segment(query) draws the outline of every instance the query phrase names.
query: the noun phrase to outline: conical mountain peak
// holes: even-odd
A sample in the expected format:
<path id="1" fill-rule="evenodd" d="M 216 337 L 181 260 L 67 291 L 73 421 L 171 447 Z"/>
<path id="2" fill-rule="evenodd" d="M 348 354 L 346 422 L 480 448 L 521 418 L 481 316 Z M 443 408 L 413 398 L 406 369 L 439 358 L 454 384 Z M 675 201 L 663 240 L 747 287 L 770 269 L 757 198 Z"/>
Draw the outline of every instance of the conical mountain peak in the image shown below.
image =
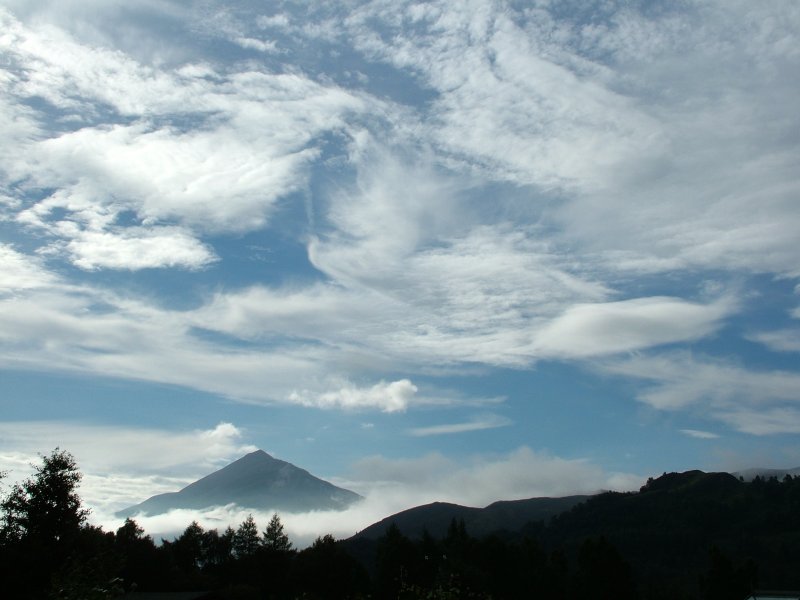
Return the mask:
<path id="1" fill-rule="evenodd" d="M 292 512 L 302 512 L 312 510 L 341 510 L 361 498 L 353 492 L 333 485 L 288 462 L 278 459 L 259 449 L 248 454 L 176 492 L 154 496 L 139 504 L 121 511 L 116 515 L 126 517 L 141 513 L 149 515 L 160 514 L 176 509 L 201 509 L 232 504 L 255 510 L 278 510 Z"/>

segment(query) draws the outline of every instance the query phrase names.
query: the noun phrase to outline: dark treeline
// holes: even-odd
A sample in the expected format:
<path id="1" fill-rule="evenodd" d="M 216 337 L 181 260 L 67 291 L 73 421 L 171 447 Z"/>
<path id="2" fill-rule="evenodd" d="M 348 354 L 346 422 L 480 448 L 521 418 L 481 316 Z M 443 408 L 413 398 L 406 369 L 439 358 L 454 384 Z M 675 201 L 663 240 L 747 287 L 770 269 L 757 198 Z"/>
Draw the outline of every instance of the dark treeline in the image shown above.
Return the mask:
<path id="1" fill-rule="evenodd" d="M 252 518 L 224 531 L 206 530 L 193 521 L 177 539 L 157 544 L 130 518 L 115 533 L 86 524 L 87 512 L 75 491 L 81 476 L 71 455 L 58 449 L 43 460 L 31 478 L 12 486 L 0 503 L 0 581 L 4 597 L 104 600 L 123 596 L 127 592 L 215 591 L 215 597 L 227 599 L 462 598 L 508 599 L 542 597 L 558 600 L 695 598 L 699 600 L 743 599 L 754 587 L 800 588 L 800 478 L 743 482 L 728 475 L 696 472 L 666 475 L 651 481 L 637 493 L 607 493 L 596 496 L 549 521 L 529 523 L 523 530 L 472 537 L 462 521 L 453 519 L 445 535 L 437 539 L 426 533 L 412 540 L 393 525 L 378 540 L 356 539 L 337 541 L 327 534 L 302 551 L 293 548 L 276 514 L 262 531 Z"/>

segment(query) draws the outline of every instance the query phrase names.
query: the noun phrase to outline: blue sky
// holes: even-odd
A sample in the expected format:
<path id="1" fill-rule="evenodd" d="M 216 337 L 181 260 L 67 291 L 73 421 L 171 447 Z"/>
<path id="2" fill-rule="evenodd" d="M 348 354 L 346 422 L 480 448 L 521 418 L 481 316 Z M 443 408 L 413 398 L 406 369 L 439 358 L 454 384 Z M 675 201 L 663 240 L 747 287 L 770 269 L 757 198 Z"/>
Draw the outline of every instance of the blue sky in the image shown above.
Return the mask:
<path id="1" fill-rule="evenodd" d="M 793 2 L 351 2 L 335 3 L 222 1 L 0 0 L 0 467 L 22 475 L 38 453 L 60 446 L 74 452 L 86 476 L 83 493 L 98 517 L 201 475 L 257 447 L 377 499 L 368 517 L 436 498 L 482 505 L 493 500 L 637 486 L 647 476 L 673 470 L 800 465 L 800 204 L 800 131 L 796 100 L 800 93 L 800 8 Z"/>

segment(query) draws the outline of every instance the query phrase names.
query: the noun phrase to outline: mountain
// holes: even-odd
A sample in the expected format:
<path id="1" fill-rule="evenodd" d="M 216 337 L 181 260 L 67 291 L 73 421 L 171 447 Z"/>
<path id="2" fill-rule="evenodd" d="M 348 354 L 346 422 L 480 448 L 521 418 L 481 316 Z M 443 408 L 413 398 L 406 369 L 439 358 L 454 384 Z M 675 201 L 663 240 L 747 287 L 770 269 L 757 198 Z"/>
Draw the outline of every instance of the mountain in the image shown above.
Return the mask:
<path id="1" fill-rule="evenodd" d="M 637 492 L 606 492 L 587 497 L 572 497 L 573 506 L 560 511 L 556 498 L 497 503 L 482 509 L 439 503 L 416 507 L 372 525 L 341 545 L 377 579 L 394 568 L 404 567 L 407 579 L 433 572 L 431 581 L 457 567 L 473 588 L 506 582 L 522 591 L 518 595 L 496 590 L 492 597 L 514 598 L 531 597 L 530 589 L 541 589 L 541 596 L 634 598 L 630 595 L 600 593 L 595 590 L 618 577 L 633 583 L 641 598 L 744 598 L 753 589 L 800 589 L 800 477 L 756 479 L 748 483 L 729 473 L 708 473 L 696 470 L 653 477 Z M 528 507 L 535 516 L 539 500 L 554 514 L 551 518 L 536 516 L 526 526 L 523 515 L 514 512 Z M 453 518 L 464 519 L 466 533 L 441 529 Z M 586 585 L 583 594 L 564 594 L 565 585 Z M 425 526 L 433 539 L 418 536 Z M 394 522 L 401 535 L 388 529 Z"/>
<path id="2" fill-rule="evenodd" d="M 308 472 L 289 463 L 274 458 L 261 449 L 247 455 L 176 492 L 157 495 L 115 514 L 119 517 L 129 517 L 137 514 L 156 515 L 175 509 L 201 509 L 232 504 L 256 510 L 278 510 L 296 512 L 315 510 L 341 510 L 361 499 L 359 495 L 313 476 Z"/>
<path id="3" fill-rule="evenodd" d="M 470 507 L 447 503 L 437 502 L 412 508 L 395 514 L 369 526 L 355 535 L 353 539 L 376 539 L 382 536 L 393 523 L 408 537 L 419 538 L 425 530 L 435 538 L 443 537 L 453 519 L 464 521 L 465 527 L 469 534 L 478 537 L 499 531 L 518 532 L 531 521 L 546 521 L 552 517 L 570 509 L 590 497 L 582 495 L 557 498 L 536 498 L 512 501 L 498 501 L 484 508 Z"/>

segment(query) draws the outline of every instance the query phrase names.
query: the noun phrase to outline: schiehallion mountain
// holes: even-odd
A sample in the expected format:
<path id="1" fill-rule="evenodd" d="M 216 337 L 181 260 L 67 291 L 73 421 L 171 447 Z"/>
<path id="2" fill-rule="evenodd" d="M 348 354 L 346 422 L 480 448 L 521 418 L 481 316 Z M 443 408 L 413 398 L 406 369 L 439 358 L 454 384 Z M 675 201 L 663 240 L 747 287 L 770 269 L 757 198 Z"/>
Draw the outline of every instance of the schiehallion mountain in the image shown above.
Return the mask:
<path id="1" fill-rule="evenodd" d="M 247 455 L 176 492 L 156 495 L 141 503 L 118 512 L 116 516 L 125 517 L 141 514 L 150 515 L 162 514 L 175 509 L 200 509 L 231 504 L 244 508 L 256 510 L 277 510 L 291 512 L 303 512 L 313 510 L 341 510 L 361 499 L 359 495 L 318 478 L 308 472 L 289 463 L 274 458 L 261 449 Z"/>

